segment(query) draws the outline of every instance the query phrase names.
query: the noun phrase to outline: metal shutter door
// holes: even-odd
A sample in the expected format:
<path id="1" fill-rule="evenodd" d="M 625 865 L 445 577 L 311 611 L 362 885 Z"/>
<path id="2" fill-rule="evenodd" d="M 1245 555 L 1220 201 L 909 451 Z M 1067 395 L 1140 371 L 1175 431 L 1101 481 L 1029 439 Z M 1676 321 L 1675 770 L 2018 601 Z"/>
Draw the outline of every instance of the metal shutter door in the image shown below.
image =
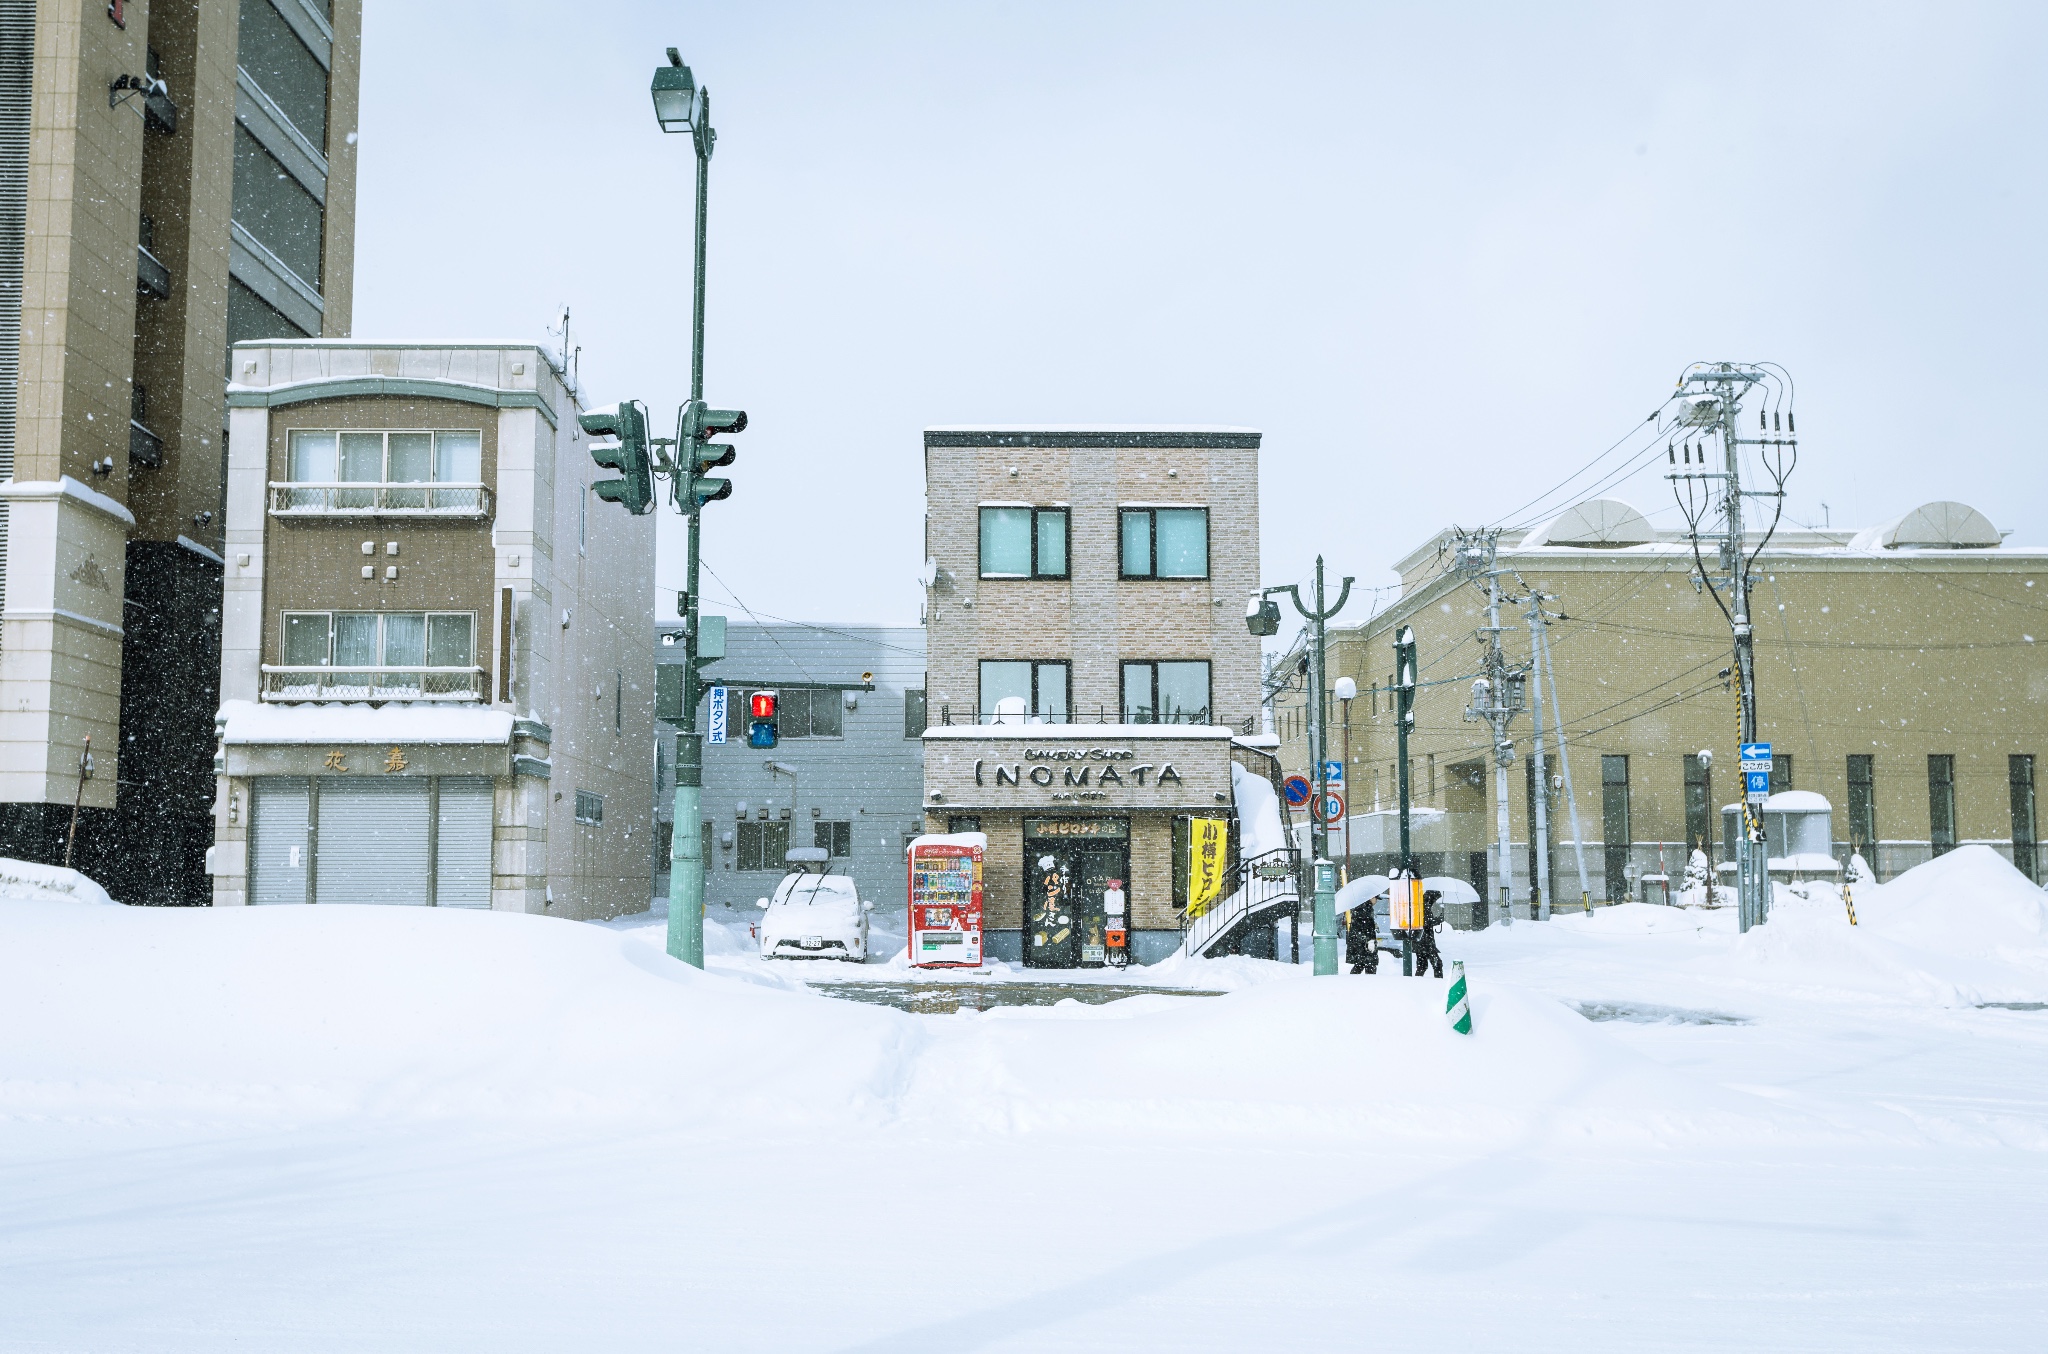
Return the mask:
<path id="1" fill-rule="evenodd" d="M 436 902 L 438 906 L 484 908 L 491 906 L 493 782 L 485 777 L 443 777 L 439 779 L 436 839 Z"/>
<path id="2" fill-rule="evenodd" d="M 427 901 L 428 841 L 428 787 L 425 778 L 365 780 L 345 780 L 338 778 L 322 778 L 318 803 L 318 855 L 315 891 L 319 903 L 423 905 Z"/>
<path id="3" fill-rule="evenodd" d="M 252 827 L 250 848 L 251 904 L 307 904 L 307 878 L 309 829 L 308 784 L 305 778 L 283 777 L 261 777 L 252 782 Z"/>

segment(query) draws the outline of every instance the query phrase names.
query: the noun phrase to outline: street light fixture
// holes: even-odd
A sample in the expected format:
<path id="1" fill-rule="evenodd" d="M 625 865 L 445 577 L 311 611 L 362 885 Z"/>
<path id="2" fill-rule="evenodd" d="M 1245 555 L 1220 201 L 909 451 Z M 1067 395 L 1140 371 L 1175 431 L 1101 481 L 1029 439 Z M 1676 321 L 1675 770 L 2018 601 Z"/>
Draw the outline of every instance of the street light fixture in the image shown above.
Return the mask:
<path id="1" fill-rule="evenodd" d="M 678 49 L 672 47 L 666 50 L 671 65 L 657 68 L 652 81 L 651 92 L 658 123 L 664 132 L 671 133 L 690 130 L 695 118 L 697 90 L 692 73 L 681 60 Z"/>

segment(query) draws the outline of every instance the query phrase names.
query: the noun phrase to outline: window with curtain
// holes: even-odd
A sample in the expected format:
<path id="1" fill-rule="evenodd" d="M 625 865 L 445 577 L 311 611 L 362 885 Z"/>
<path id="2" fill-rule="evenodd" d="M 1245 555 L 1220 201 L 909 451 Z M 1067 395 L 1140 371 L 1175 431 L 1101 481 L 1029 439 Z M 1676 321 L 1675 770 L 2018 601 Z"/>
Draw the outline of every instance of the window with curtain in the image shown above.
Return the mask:
<path id="1" fill-rule="evenodd" d="M 285 667 L 375 668 L 471 667 L 475 660 L 475 618 L 473 613 L 443 612 L 287 612 L 283 617 L 281 653 Z"/>
<path id="2" fill-rule="evenodd" d="M 1207 508 L 1124 508 L 1120 510 L 1120 575 L 1125 578 L 1204 579 L 1209 576 Z"/>
<path id="3" fill-rule="evenodd" d="M 476 430 L 437 431 L 372 431 L 294 430 L 288 438 L 287 477 L 293 482 L 367 484 L 476 484 L 481 482 L 481 432 Z"/>

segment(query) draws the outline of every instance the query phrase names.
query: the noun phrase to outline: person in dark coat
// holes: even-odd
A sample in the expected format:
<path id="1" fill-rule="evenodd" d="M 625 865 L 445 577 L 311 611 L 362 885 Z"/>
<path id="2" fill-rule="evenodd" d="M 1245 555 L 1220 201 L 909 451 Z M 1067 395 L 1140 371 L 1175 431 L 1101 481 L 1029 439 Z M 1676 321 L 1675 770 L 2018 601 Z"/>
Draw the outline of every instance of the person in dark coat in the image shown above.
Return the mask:
<path id="1" fill-rule="evenodd" d="M 1413 942 L 1414 970 L 1416 976 L 1429 976 L 1432 969 L 1435 977 L 1443 978 L 1443 960 L 1435 938 L 1436 932 L 1443 923 L 1442 892 L 1428 889 L 1423 895 L 1425 927 L 1415 934 Z"/>
<path id="2" fill-rule="evenodd" d="M 1346 929 L 1345 946 L 1345 959 L 1351 966 L 1351 974 L 1376 973 L 1378 958 L 1378 936 L 1372 901 L 1368 899 L 1345 914 Z"/>

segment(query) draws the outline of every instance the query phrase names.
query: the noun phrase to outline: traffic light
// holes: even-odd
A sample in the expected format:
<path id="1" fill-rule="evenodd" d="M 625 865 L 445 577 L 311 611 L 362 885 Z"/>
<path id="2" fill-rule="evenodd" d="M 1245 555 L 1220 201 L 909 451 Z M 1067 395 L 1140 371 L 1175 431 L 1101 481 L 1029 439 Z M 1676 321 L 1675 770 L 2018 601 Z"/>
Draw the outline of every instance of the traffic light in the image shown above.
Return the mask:
<path id="1" fill-rule="evenodd" d="M 1412 726 L 1414 705 L 1417 693 L 1417 645 L 1412 627 L 1403 626 L 1394 645 L 1397 667 L 1395 684 L 1399 717 L 1404 726 Z"/>
<path id="2" fill-rule="evenodd" d="M 622 478 L 596 482 L 592 487 L 600 498 L 622 504 L 633 515 L 645 514 L 653 506 L 653 488 L 646 416 L 636 401 L 626 401 L 579 415 L 579 425 L 594 438 L 613 437 L 616 443 L 591 443 L 591 456 L 598 465 L 621 471 Z"/>
<path id="3" fill-rule="evenodd" d="M 683 420 L 683 443 L 681 463 L 689 478 L 689 490 L 682 510 L 692 513 L 706 503 L 728 498 L 732 491 L 731 482 L 725 478 L 705 476 L 703 471 L 732 464 L 737 450 L 729 444 L 712 441 L 715 437 L 744 431 L 748 421 L 745 411 L 712 409 L 700 401 L 693 401 L 685 408 Z"/>
<path id="4" fill-rule="evenodd" d="M 771 749 L 778 745 L 778 733 L 776 724 L 778 693 L 774 691 L 755 691 L 750 698 L 750 721 L 748 745 L 752 748 Z"/>

